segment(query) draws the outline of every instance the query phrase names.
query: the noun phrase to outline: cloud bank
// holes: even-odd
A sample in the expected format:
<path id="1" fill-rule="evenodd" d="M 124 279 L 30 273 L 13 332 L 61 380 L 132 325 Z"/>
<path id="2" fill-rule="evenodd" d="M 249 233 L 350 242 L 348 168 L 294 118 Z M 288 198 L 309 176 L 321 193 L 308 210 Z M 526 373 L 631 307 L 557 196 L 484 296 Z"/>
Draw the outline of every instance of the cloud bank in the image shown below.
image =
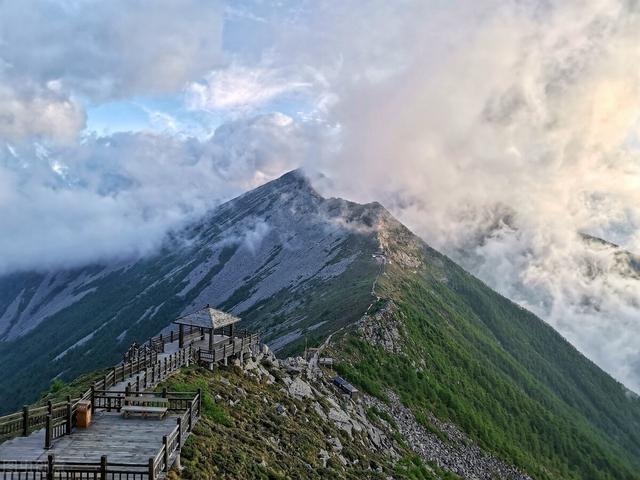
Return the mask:
<path id="1" fill-rule="evenodd" d="M 222 201 L 254 188 L 282 172 L 297 167 L 290 161 L 309 155 L 308 136 L 303 128 L 282 114 L 271 114 L 228 123 L 207 140 L 180 138 L 143 132 L 114 134 L 108 137 L 87 137 L 78 145 L 45 148 L 41 146 L 8 147 L 0 151 L 0 214 L 4 234 L 0 238 L 0 273 L 33 268 L 44 269 L 82 265 L 90 262 L 143 255 L 152 252 L 160 246 L 166 233 L 198 218 Z"/>
<path id="2" fill-rule="evenodd" d="M 640 389 L 640 357 L 636 348 L 640 337 L 640 283 L 613 246 L 584 241 L 580 233 L 591 233 L 640 253 L 640 161 L 638 140 L 640 112 L 640 7 L 637 3 L 613 0 L 577 1 L 406 2 L 402 8 L 381 1 L 357 15 L 351 6 L 325 3 L 308 43 L 339 50 L 340 64 L 331 64 L 328 58 L 317 64 L 326 71 L 337 100 L 328 117 L 340 128 L 340 148 L 317 167 L 334 179 L 333 191 L 361 200 L 379 200 L 435 247 L 456 259 L 494 288 L 541 315 L 594 361 L 636 390 Z M 291 50 L 305 60 L 323 58 L 321 52 L 299 51 L 300 40 L 292 40 Z"/>
<path id="3" fill-rule="evenodd" d="M 144 94 L 158 94 L 175 91 L 195 77 L 203 75 L 222 60 L 222 8 L 216 1 L 196 0 L 113 0 L 106 2 L 83 0 L 68 2 L 56 0 L 26 0 L 18 2 L 1 2 L 0 7 L 0 107 L 0 135 L 12 141 L 24 140 L 34 135 L 69 141 L 84 128 L 84 101 L 95 102 Z"/>

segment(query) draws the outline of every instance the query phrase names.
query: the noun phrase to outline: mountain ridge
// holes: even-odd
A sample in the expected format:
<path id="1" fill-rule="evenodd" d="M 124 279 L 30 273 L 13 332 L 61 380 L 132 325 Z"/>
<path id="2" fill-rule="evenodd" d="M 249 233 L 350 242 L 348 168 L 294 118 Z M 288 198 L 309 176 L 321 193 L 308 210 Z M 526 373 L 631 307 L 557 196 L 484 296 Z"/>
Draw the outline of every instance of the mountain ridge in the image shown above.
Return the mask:
<path id="1" fill-rule="evenodd" d="M 8 373 L 0 382 L 0 404 L 8 411 L 35 397 L 52 378 L 65 380 L 116 361 L 129 342 L 146 340 L 184 312 L 206 302 L 241 316 L 245 327 L 262 332 L 264 339 L 283 355 L 295 354 L 332 336 L 330 348 L 339 372 L 384 403 L 395 394 L 425 428 L 434 428 L 430 415 L 459 426 L 472 440 L 491 453 L 541 479 L 571 478 L 636 479 L 640 455 L 640 401 L 575 349 L 541 319 L 498 294 L 419 238 L 377 202 L 361 205 L 341 199 L 324 199 L 300 171 L 294 171 L 224 204 L 168 239 L 160 253 L 140 260 L 52 274 L 28 274 L 0 279 L 0 319 L 16 301 L 24 312 L 40 288 L 35 304 L 59 294 L 58 281 L 73 291 L 86 293 L 19 337 L 0 343 L 0 360 Z M 55 277 L 76 279 L 82 290 L 76 290 Z"/>

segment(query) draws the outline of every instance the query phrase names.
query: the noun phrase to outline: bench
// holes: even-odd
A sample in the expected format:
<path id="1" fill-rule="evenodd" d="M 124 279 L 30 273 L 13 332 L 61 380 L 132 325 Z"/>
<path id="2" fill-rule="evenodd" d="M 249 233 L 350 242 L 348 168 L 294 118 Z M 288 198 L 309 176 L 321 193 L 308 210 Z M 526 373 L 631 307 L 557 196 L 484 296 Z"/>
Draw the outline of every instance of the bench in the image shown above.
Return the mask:
<path id="1" fill-rule="evenodd" d="M 139 415 L 144 417 L 151 416 L 158 416 L 161 420 L 167 414 L 169 405 L 169 400 L 161 397 L 128 396 L 124 398 L 125 404 L 120 410 L 124 418 L 126 418 L 130 415 Z"/>

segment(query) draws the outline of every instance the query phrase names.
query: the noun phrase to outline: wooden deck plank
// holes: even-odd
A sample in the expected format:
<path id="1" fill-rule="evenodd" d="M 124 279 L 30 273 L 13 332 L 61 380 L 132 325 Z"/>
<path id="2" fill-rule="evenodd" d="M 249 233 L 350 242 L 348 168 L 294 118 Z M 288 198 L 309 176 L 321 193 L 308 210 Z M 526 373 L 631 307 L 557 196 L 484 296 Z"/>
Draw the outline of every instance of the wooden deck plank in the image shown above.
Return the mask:
<path id="1" fill-rule="evenodd" d="M 75 429 L 71 435 L 55 440 L 51 450 L 44 450 L 44 431 L 35 432 L 27 437 L 17 437 L 0 445 L 0 460 L 25 460 L 30 461 L 45 460 L 48 454 L 53 453 L 58 460 L 82 460 L 99 462 L 101 455 L 106 455 L 111 462 L 145 463 L 159 451 L 162 445 L 162 437 L 169 434 L 176 426 L 177 416 L 172 415 L 161 419 L 141 419 L 135 418 L 123 419 L 118 412 L 97 412 L 90 428 L 84 429 Z"/>

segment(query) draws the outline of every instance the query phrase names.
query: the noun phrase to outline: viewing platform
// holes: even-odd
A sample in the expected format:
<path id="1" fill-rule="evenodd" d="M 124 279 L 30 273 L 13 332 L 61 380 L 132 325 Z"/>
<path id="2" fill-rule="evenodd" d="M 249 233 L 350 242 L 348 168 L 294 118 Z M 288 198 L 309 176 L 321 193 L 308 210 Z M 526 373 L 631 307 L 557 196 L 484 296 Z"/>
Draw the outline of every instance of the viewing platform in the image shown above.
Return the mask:
<path id="1" fill-rule="evenodd" d="M 179 458 L 181 448 L 201 415 L 202 392 L 154 391 L 160 383 L 185 366 L 196 362 L 211 369 L 217 364 L 225 364 L 232 357 L 242 361 L 259 347 L 259 335 L 233 331 L 238 318 L 207 307 L 177 320 L 179 329 L 153 338 L 145 345 L 133 344 L 124 355 L 124 362 L 112 368 L 81 397 L 39 407 L 26 407 L 21 411 L 0 418 L 0 441 L 9 436 L 0 446 L 0 478 L 4 480 L 23 479 L 84 479 L 153 480 L 165 478 L 167 471 Z M 87 428 L 80 428 L 83 412 L 89 410 L 90 423 Z M 147 414 L 157 418 L 143 418 Z"/>
<path id="2" fill-rule="evenodd" d="M 110 462 L 140 464 L 144 464 L 161 449 L 163 436 L 168 436 L 176 426 L 179 415 L 171 414 L 162 419 L 149 419 L 133 418 L 123 419 L 119 412 L 98 411 L 94 416 L 94 420 L 89 428 L 83 429 L 79 428 L 55 441 L 49 450 L 44 449 L 45 439 L 45 430 L 41 429 L 26 437 L 17 437 L 0 444 L 0 460 L 5 461 L 11 460 L 31 462 L 47 461 L 48 455 L 53 454 L 56 461 L 78 461 L 91 462 L 99 464 L 103 455 L 107 457 Z"/>

